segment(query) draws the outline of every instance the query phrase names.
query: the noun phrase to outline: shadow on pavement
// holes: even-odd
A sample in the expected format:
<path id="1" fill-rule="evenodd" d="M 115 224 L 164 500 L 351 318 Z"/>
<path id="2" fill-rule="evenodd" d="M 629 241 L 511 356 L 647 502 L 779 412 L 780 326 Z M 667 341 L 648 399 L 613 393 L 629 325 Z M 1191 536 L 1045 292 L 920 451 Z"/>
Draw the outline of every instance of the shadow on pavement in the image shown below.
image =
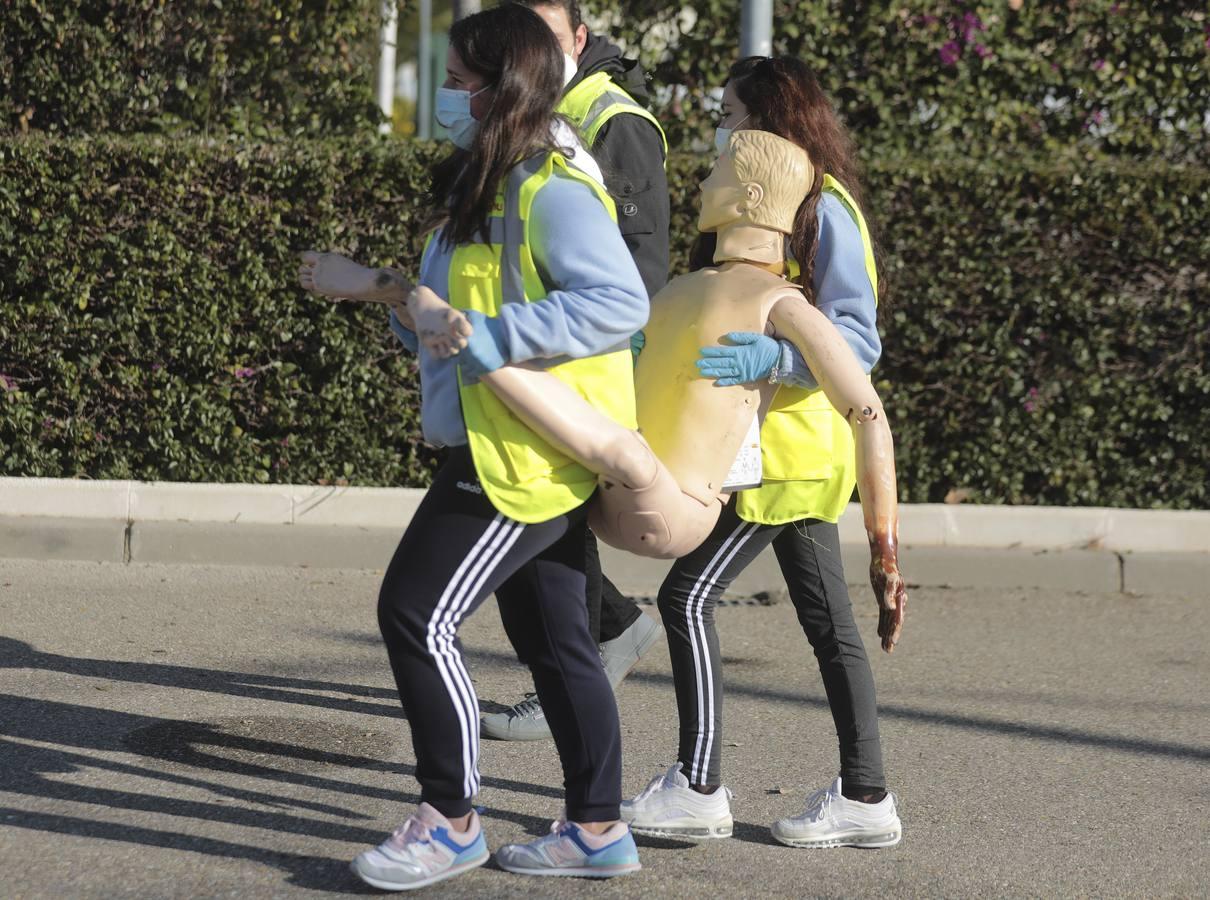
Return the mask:
<path id="1" fill-rule="evenodd" d="M 42 652 L 21 641 L 0 636 L 0 668 L 27 668 L 58 672 L 70 675 L 169 687 L 176 687 L 269 701 L 291 703 L 340 711 L 403 718 L 395 690 L 357 685 L 259 674 L 237 673 L 219 670 L 166 664 L 80 658 Z M 320 691 L 346 694 L 345 698 L 316 696 L 305 691 Z M 390 703 L 368 703 L 357 697 L 384 699 Z"/>
<path id="2" fill-rule="evenodd" d="M 1210 747 L 1146 739 L 1016 721 L 1006 721 L 985 717 L 912 707 L 900 704 L 878 703 L 879 717 L 940 725 L 951 728 L 1069 744 L 1081 744 L 1086 746 L 1135 754 L 1200 761 L 1210 760 Z M 825 710 L 829 708 L 826 699 L 764 686 L 727 679 L 724 686 L 727 693 L 801 708 L 807 706 Z M 627 680 L 668 688 L 670 711 L 675 710 L 672 675 L 664 673 L 632 672 Z M 468 659 L 476 658 L 494 662 L 516 661 L 508 654 L 478 648 L 467 652 Z"/>
<path id="3" fill-rule="evenodd" d="M 142 846 L 180 850 L 254 862 L 279 868 L 288 875 L 289 882 L 303 888 L 326 892 L 337 891 L 353 894 L 379 894 L 361 883 L 349 872 L 347 860 L 298 855 L 200 836 L 75 817 L 6 808 L 0 808 L 0 819 L 5 825 L 54 834 L 88 837 L 132 843 Z"/>
<path id="4" fill-rule="evenodd" d="M 393 741 L 405 739 L 406 731 L 390 724 L 391 735 L 358 742 L 357 728 L 301 718 L 245 717 L 211 722 L 161 718 L 77 704 L 0 694 L 0 791 L 64 803 L 91 804 L 131 820 L 140 815 L 161 815 L 351 843 L 359 849 L 377 844 L 384 837 L 384 826 L 351 806 L 282 795 L 273 785 L 289 785 L 309 791 L 399 803 L 400 816 L 420 800 L 402 779 L 415 773 L 412 765 L 387 761 Z M 25 643 L 0 636 L 0 668 L 45 670 L 76 676 L 203 691 L 286 704 L 400 718 L 398 706 L 312 696 L 301 691 L 332 691 L 394 699 L 394 692 L 346 684 L 156 664 L 74 658 L 41 652 Z M 216 839 L 192 832 L 162 830 L 137 824 L 8 808 L 0 810 L 0 825 L 175 849 L 258 862 L 284 870 L 293 884 L 309 889 L 369 893 L 347 870 L 348 861 L 299 855 L 272 848 Z M 93 770 L 161 783 L 162 791 L 122 790 L 60 776 Z M 562 800 L 561 789 L 508 779 L 484 777 L 483 786 Z M 492 806 L 492 817 L 514 822 L 531 833 L 545 833 L 550 821 Z M 335 767 L 381 773 L 370 785 L 327 772 Z M 262 782 L 261 786 L 223 783 L 212 775 Z M 148 762 L 145 766 L 109 756 L 131 753 Z M 333 728 L 345 728 L 353 738 L 331 739 Z M 187 798 L 179 794 L 201 790 L 214 798 Z"/>

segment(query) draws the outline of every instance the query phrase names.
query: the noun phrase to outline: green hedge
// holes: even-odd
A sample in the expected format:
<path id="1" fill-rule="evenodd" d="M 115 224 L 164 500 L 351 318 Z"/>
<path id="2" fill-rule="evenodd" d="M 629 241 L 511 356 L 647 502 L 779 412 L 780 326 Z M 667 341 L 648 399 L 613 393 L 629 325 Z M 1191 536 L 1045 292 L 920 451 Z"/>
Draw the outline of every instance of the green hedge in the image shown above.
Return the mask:
<path id="1" fill-rule="evenodd" d="M 868 155 L 909 154 L 936 155 L 950 146 L 965 154 L 997 155 L 1076 146 L 1114 155 L 1152 155 L 1210 163 L 1210 136 L 1205 129 L 1210 108 L 1210 20 L 1204 0 L 1040 2 L 1025 0 L 1015 12 L 1005 0 L 942 3 L 937 0 L 777 0 L 774 4 L 773 52 L 800 56 L 816 69 L 823 85 Z M 715 103 L 711 98 L 737 54 L 741 0 L 694 0 L 689 11 L 673 16 L 666 0 L 602 1 L 585 5 L 606 14 L 611 31 L 644 50 L 642 56 L 657 85 L 678 85 L 658 110 L 674 145 L 688 149 L 691 141 L 709 140 Z"/>
<path id="2" fill-rule="evenodd" d="M 228 3 L 151 0 L 5 0 L 0 23 L 0 133 L 38 130 L 74 134 L 157 132 L 233 133 L 254 136 L 364 132 L 381 118 L 371 98 L 380 4 L 373 0 L 240 0 Z"/>
<path id="3" fill-rule="evenodd" d="M 779 0 L 775 4 L 774 51 L 799 55 L 811 63 L 868 155 L 940 154 L 948 146 L 963 154 L 996 155 L 1075 147 L 1113 155 L 1155 156 L 1210 164 L 1210 20 L 1204 0 L 1040 2 L 953 2 L 933 0 Z M 252 135 L 362 133 L 378 118 L 370 97 L 380 3 L 375 0 L 173 0 L 58 0 L 5 0 L 0 15 L 0 133 L 34 129 L 70 134 L 173 132 Z M 686 150 L 709 144 L 718 87 L 737 53 L 741 0 L 698 0 L 683 9 L 664 0 L 588 0 L 582 5 L 642 57 L 654 78 L 659 110 L 674 146 Z M 415 49 L 405 41 L 400 50 L 402 61 Z"/>
<path id="4" fill-rule="evenodd" d="M 418 441 L 416 370 L 387 333 L 380 310 L 329 304 L 294 288 L 295 251 L 309 246 L 337 249 L 375 264 L 392 262 L 412 271 L 419 255 L 416 198 L 434 147 L 379 140 L 247 145 L 154 139 L 0 140 L 0 474 L 31 476 L 422 485 L 434 458 Z M 875 374 L 895 427 L 902 498 L 937 502 L 956 490 L 972 501 L 1189 508 L 1209 506 L 1210 316 L 1205 300 L 1210 275 L 1210 174 L 1205 168 L 1072 159 L 1040 163 L 910 159 L 879 162 L 867 177 L 872 217 L 881 226 L 893 303 L 884 310 L 885 357 Z M 689 238 L 703 159 L 682 156 L 671 166 L 678 268 Z"/>

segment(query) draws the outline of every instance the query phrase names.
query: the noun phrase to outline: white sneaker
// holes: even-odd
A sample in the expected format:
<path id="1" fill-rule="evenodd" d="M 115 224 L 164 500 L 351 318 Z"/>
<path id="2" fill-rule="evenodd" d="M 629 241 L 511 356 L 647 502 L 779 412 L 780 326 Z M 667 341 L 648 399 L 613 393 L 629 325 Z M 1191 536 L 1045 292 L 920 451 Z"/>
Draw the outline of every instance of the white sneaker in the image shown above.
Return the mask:
<path id="1" fill-rule="evenodd" d="M 897 813 L 894 795 L 888 792 L 882 801 L 873 804 L 850 800 L 842 797 L 842 780 L 838 777 L 829 788 L 818 790 L 808 797 L 806 810 L 800 815 L 782 819 L 772 825 L 771 831 L 775 839 L 789 846 L 811 848 L 832 848 L 846 846 L 873 848 L 889 847 L 900 843 L 903 828 Z"/>
<path id="2" fill-rule="evenodd" d="M 678 761 L 664 775 L 656 776 L 641 793 L 631 800 L 622 802 L 620 812 L 622 820 L 628 823 L 632 831 L 649 836 L 672 837 L 693 841 L 731 837 L 733 828 L 733 819 L 729 807 L 730 791 L 722 786 L 710 794 L 703 794 L 691 789 Z"/>
<path id="3" fill-rule="evenodd" d="M 627 826 L 619 821 L 602 835 L 594 835 L 561 818 L 553 824 L 549 834 L 526 844 L 511 844 L 500 847 L 496 853 L 496 861 L 504 870 L 520 874 L 544 876 L 569 876 L 595 878 L 608 878 L 632 873 L 641 869 L 637 848 Z"/>
<path id="4" fill-rule="evenodd" d="M 454 832 L 450 822 L 428 803 L 421 803 L 418 809 L 380 845 L 357 856 L 351 864 L 352 870 L 367 884 L 383 890 L 400 891 L 419 888 L 453 877 L 488 862 L 489 854 L 477 813 L 472 812 L 469 830 L 461 834 Z"/>

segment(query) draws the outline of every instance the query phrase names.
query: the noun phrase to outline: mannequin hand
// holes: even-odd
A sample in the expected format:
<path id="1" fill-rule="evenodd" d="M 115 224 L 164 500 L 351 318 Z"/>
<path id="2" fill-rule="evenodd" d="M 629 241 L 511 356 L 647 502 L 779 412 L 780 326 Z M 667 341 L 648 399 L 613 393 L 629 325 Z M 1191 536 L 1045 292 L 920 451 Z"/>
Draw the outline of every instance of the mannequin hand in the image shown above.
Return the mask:
<path id="1" fill-rule="evenodd" d="M 463 312 L 451 306 L 442 298 L 426 286 L 421 285 L 411 291 L 406 302 L 406 309 L 412 322 L 412 329 L 417 335 L 419 342 L 427 352 L 438 358 L 443 359 L 457 355 L 466 345 L 472 327 Z"/>
<path id="2" fill-rule="evenodd" d="M 633 334 L 630 339 L 630 348 L 633 356 L 636 360 L 643 350 L 645 346 L 645 336 L 644 332 L 640 330 Z"/>
<path id="3" fill-rule="evenodd" d="M 464 379 L 476 379 L 499 368 L 508 362 L 503 332 L 498 319 L 489 317 L 475 310 L 466 310 L 465 314 L 473 330 L 468 337 L 466 345 L 460 356 L 460 367 Z"/>
<path id="4" fill-rule="evenodd" d="M 702 377 L 716 379 L 716 386 L 730 386 L 765 380 L 780 359 L 781 350 L 777 341 L 762 334 L 747 332 L 730 332 L 725 338 L 733 343 L 729 346 L 710 346 L 701 348 L 701 356 L 696 364 Z"/>
<path id="5" fill-rule="evenodd" d="M 879 617 L 878 632 L 884 651 L 891 653 L 900 637 L 904 620 L 906 601 L 906 585 L 899 571 L 894 540 L 871 538 L 871 553 L 870 577 L 879 607 Z"/>

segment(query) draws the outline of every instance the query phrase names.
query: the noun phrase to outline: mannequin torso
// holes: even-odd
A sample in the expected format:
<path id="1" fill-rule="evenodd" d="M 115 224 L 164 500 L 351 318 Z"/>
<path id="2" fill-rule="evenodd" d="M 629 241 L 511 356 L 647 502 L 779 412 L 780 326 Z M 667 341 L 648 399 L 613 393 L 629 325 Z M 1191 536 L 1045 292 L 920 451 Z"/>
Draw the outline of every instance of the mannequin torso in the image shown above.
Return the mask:
<path id="1" fill-rule="evenodd" d="M 720 487 L 742 444 L 753 417 L 766 408 L 777 388 L 768 383 L 718 387 L 700 376 L 695 365 L 701 346 L 719 343 L 731 331 L 763 332 L 772 306 L 780 297 L 801 293 L 781 277 L 746 262 L 728 262 L 717 268 L 704 269 L 672 280 L 653 300 L 646 332 L 648 346 L 659 350 L 640 355 L 635 374 L 639 430 L 684 492 L 704 504 L 725 497 Z"/>

